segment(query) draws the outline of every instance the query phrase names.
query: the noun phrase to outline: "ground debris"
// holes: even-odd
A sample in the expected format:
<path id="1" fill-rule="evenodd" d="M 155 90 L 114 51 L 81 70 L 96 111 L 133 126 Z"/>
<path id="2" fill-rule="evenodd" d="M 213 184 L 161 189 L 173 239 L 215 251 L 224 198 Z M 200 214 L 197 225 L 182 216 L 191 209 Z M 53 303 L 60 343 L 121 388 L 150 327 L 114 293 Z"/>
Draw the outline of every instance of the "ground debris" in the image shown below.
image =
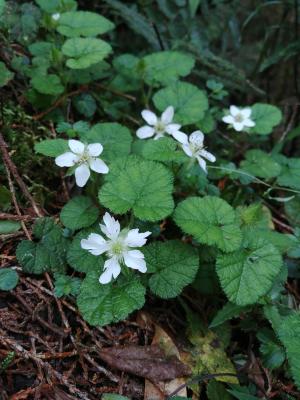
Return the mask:
<path id="1" fill-rule="evenodd" d="M 129 345 L 131 346 L 106 348 L 100 351 L 99 355 L 110 367 L 149 379 L 150 381 L 155 382 L 170 380 L 178 377 L 187 376 L 191 373 L 190 369 L 175 356 L 167 357 L 165 353 L 158 345 L 142 346 Z"/>

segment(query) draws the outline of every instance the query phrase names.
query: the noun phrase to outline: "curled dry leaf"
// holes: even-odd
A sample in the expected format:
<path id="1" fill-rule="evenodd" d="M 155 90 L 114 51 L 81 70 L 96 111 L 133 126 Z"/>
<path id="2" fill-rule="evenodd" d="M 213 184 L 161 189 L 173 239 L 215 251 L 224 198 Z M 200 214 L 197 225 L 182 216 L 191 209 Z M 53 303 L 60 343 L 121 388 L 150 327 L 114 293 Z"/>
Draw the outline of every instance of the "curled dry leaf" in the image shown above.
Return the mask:
<path id="1" fill-rule="evenodd" d="M 175 356 L 166 356 L 165 352 L 157 345 L 145 346 L 128 345 L 130 346 L 118 347 L 114 347 L 103 349 L 99 354 L 103 361 L 105 361 L 110 367 L 129 373 L 149 379 L 151 382 L 155 382 L 171 380 L 178 377 L 188 376 L 191 372 L 189 368 L 184 364 Z"/>
<path id="2" fill-rule="evenodd" d="M 145 382 L 144 400 L 164 400 L 168 396 L 175 391 L 180 387 L 186 383 L 186 378 L 182 377 L 178 377 L 169 381 L 153 383 L 146 379 Z M 152 345 L 159 345 L 165 352 L 167 356 L 175 356 L 181 359 L 181 356 L 179 351 L 171 337 L 168 335 L 166 331 L 152 321 L 150 316 L 144 312 L 139 313 L 145 323 L 146 320 L 149 324 L 151 321 L 155 328 L 155 332 L 154 337 L 152 341 Z M 187 388 L 183 387 L 176 395 L 183 397 L 187 397 Z"/>

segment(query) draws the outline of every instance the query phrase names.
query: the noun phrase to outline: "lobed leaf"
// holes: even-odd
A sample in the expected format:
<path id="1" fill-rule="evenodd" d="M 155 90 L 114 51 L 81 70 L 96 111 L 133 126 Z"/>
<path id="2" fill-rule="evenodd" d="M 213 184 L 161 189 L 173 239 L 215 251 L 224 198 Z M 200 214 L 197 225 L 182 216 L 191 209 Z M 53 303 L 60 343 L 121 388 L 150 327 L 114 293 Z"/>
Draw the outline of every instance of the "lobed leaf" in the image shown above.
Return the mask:
<path id="1" fill-rule="evenodd" d="M 69 68 L 74 69 L 84 69 L 103 60 L 112 50 L 110 45 L 106 42 L 99 39 L 93 38 L 80 38 L 76 37 L 76 38 L 67 39 L 62 48 L 62 53 L 68 57 L 66 64 Z"/>
<path id="2" fill-rule="evenodd" d="M 142 307 L 145 301 L 145 289 L 137 279 L 133 278 L 121 279 L 120 277 L 116 282 L 105 285 L 101 285 L 99 282 L 99 272 L 95 271 L 91 271 L 86 277 L 82 283 L 80 293 L 78 297 L 77 302 L 80 311 L 88 323 L 94 326 L 102 326 L 125 319 L 130 313 Z"/>
<path id="3" fill-rule="evenodd" d="M 34 148 L 36 153 L 39 153 L 45 155 L 45 156 L 56 157 L 68 151 L 69 151 L 68 143 L 69 142 L 63 139 L 48 139 L 37 143 L 35 143 Z"/>
<path id="4" fill-rule="evenodd" d="M 117 123 L 98 123 L 92 127 L 92 129 L 85 133 L 81 134 L 81 138 L 85 140 L 89 143 L 101 143 L 103 146 L 103 152 L 100 157 L 106 160 L 114 160 L 117 158 L 127 156 L 130 152 L 131 148 L 132 138 L 131 134 L 128 128 Z"/>
<path id="5" fill-rule="evenodd" d="M 62 222 L 67 228 L 76 230 L 77 229 L 88 227 L 94 223 L 98 219 L 99 213 L 98 208 L 94 205 L 92 201 L 89 197 L 81 196 L 76 196 L 67 203 L 63 208 L 60 214 L 60 218 Z"/>
<path id="6" fill-rule="evenodd" d="M 96 13 L 91 12 L 87 11 L 70 11 L 61 14 L 58 22 L 57 31 L 63 35 L 70 37 L 74 37 L 83 36 L 87 37 L 105 33 L 113 29 L 114 28 L 114 24 L 106 18 Z"/>
<path id="7" fill-rule="evenodd" d="M 162 112 L 169 106 L 173 106 L 175 110 L 175 115 L 174 120 L 179 123 L 184 125 L 197 123 L 203 119 L 206 111 L 208 108 L 208 102 L 206 94 L 195 86 L 186 82 L 178 82 L 170 86 L 169 86 L 160 90 L 154 95 L 153 100 L 156 107 Z"/>
<path id="8" fill-rule="evenodd" d="M 161 164 L 132 157 L 127 160 L 125 166 L 121 169 L 116 168 L 112 170 L 112 174 L 99 192 L 100 203 L 115 213 L 119 214 L 123 214 L 132 209 L 135 216 L 142 220 L 157 221 L 164 218 L 172 213 L 174 204 L 172 196 L 173 185 L 172 184 L 172 174 Z"/>
<path id="9" fill-rule="evenodd" d="M 143 249 L 147 266 L 147 272 L 153 274 L 149 280 L 149 285 L 152 292 L 162 298 L 170 298 L 178 296 L 180 294 L 184 287 L 193 282 L 199 267 L 199 257 L 197 252 L 193 247 L 179 241 L 171 240 L 164 243 L 155 242 L 147 246 Z"/>
<path id="10" fill-rule="evenodd" d="M 163 51 L 159 52 L 153 53 L 142 58 L 143 66 L 143 77 L 146 83 L 151 86 L 159 84 L 166 86 L 172 83 L 177 80 L 181 77 L 185 77 L 190 73 L 194 66 L 195 62 L 194 58 L 190 54 L 181 53 L 177 51 Z"/>
<path id="11" fill-rule="evenodd" d="M 251 132 L 256 133 L 260 135 L 267 135 L 271 133 L 274 127 L 280 123 L 282 119 L 282 114 L 280 109 L 275 106 L 261 103 L 257 103 L 252 106 L 252 110 L 251 119 L 254 119 L 255 125 L 251 130 Z"/>
<path id="12" fill-rule="evenodd" d="M 254 234 L 245 239 L 243 244 L 243 248 L 237 251 L 227 254 L 220 254 L 217 258 L 216 270 L 220 280 L 221 285 L 227 296 L 230 301 L 238 305 L 242 306 L 256 303 L 259 298 L 267 293 L 271 288 L 276 277 L 280 272 L 282 264 L 282 260 L 279 251 L 271 244 L 254 233 Z"/>
<path id="13" fill-rule="evenodd" d="M 236 250 L 240 247 L 242 240 L 242 234 L 238 224 L 236 215 L 232 207 L 225 201 L 217 197 L 211 196 L 206 196 L 202 198 L 198 197 L 190 197 L 179 204 L 176 209 L 174 215 L 174 219 L 176 223 L 184 232 L 193 236 L 201 243 L 213 245 L 226 252 Z"/>

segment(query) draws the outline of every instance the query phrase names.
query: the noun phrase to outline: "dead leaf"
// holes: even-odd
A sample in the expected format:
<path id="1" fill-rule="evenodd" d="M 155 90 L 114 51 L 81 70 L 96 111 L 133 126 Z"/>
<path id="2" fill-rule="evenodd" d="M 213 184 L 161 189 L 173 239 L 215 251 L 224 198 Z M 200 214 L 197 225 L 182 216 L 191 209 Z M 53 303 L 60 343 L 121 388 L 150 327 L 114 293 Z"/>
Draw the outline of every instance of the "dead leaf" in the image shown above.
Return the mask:
<path id="1" fill-rule="evenodd" d="M 138 322 L 145 327 L 149 328 L 150 326 L 154 326 L 155 332 L 154 339 L 153 337 L 152 345 L 159 345 L 160 348 L 163 349 L 167 357 L 176 356 L 180 361 L 181 357 L 178 349 L 170 336 L 158 325 L 154 323 L 150 315 L 142 311 L 138 315 Z M 153 383 L 146 379 L 145 381 L 144 400 L 163 400 L 172 393 L 178 388 L 186 383 L 186 378 L 176 378 L 169 381 Z M 187 391 L 186 386 L 177 393 L 178 396 L 187 397 Z"/>
<path id="2" fill-rule="evenodd" d="M 153 382 L 171 380 L 175 378 L 190 375 L 190 369 L 175 356 L 167 357 L 165 353 L 158 345 L 144 346 L 128 345 L 130 346 L 105 348 L 98 353 L 102 360 L 106 362 L 110 367 L 142 377 L 146 378 Z"/>

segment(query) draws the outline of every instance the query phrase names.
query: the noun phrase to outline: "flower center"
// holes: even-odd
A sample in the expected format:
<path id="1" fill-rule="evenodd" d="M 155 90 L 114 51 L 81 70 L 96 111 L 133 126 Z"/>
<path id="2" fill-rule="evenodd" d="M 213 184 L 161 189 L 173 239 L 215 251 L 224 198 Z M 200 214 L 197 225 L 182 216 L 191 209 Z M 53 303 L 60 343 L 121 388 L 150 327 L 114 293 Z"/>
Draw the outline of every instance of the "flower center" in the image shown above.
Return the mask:
<path id="1" fill-rule="evenodd" d="M 238 114 L 234 117 L 235 121 L 239 123 L 243 122 L 244 118 L 242 114 L 240 113 Z"/>
<path id="2" fill-rule="evenodd" d="M 81 164 L 85 163 L 89 161 L 91 157 L 90 156 L 88 153 L 89 152 L 84 152 L 81 156 L 78 162 L 80 164 Z"/>
<path id="3" fill-rule="evenodd" d="M 114 242 L 116 243 L 113 243 L 111 247 L 111 251 L 115 256 L 120 257 L 124 251 L 124 247 L 123 243 L 119 242 Z"/>
<path id="4" fill-rule="evenodd" d="M 155 125 L 155 129 L 157 133 L 164 133 L 165 131 L 165 125 L 166 124 L 162 123 L 162 121 L 158 120 L 157 124 Z"/>
<path id="5" fill-rule="evenodd" d="M 191 143 L 190 146 L 191 152 L 192 150 L 193 155 L 196 155 L 199 151 L 203 149 L 203 146 L 195 143 Z"/>

